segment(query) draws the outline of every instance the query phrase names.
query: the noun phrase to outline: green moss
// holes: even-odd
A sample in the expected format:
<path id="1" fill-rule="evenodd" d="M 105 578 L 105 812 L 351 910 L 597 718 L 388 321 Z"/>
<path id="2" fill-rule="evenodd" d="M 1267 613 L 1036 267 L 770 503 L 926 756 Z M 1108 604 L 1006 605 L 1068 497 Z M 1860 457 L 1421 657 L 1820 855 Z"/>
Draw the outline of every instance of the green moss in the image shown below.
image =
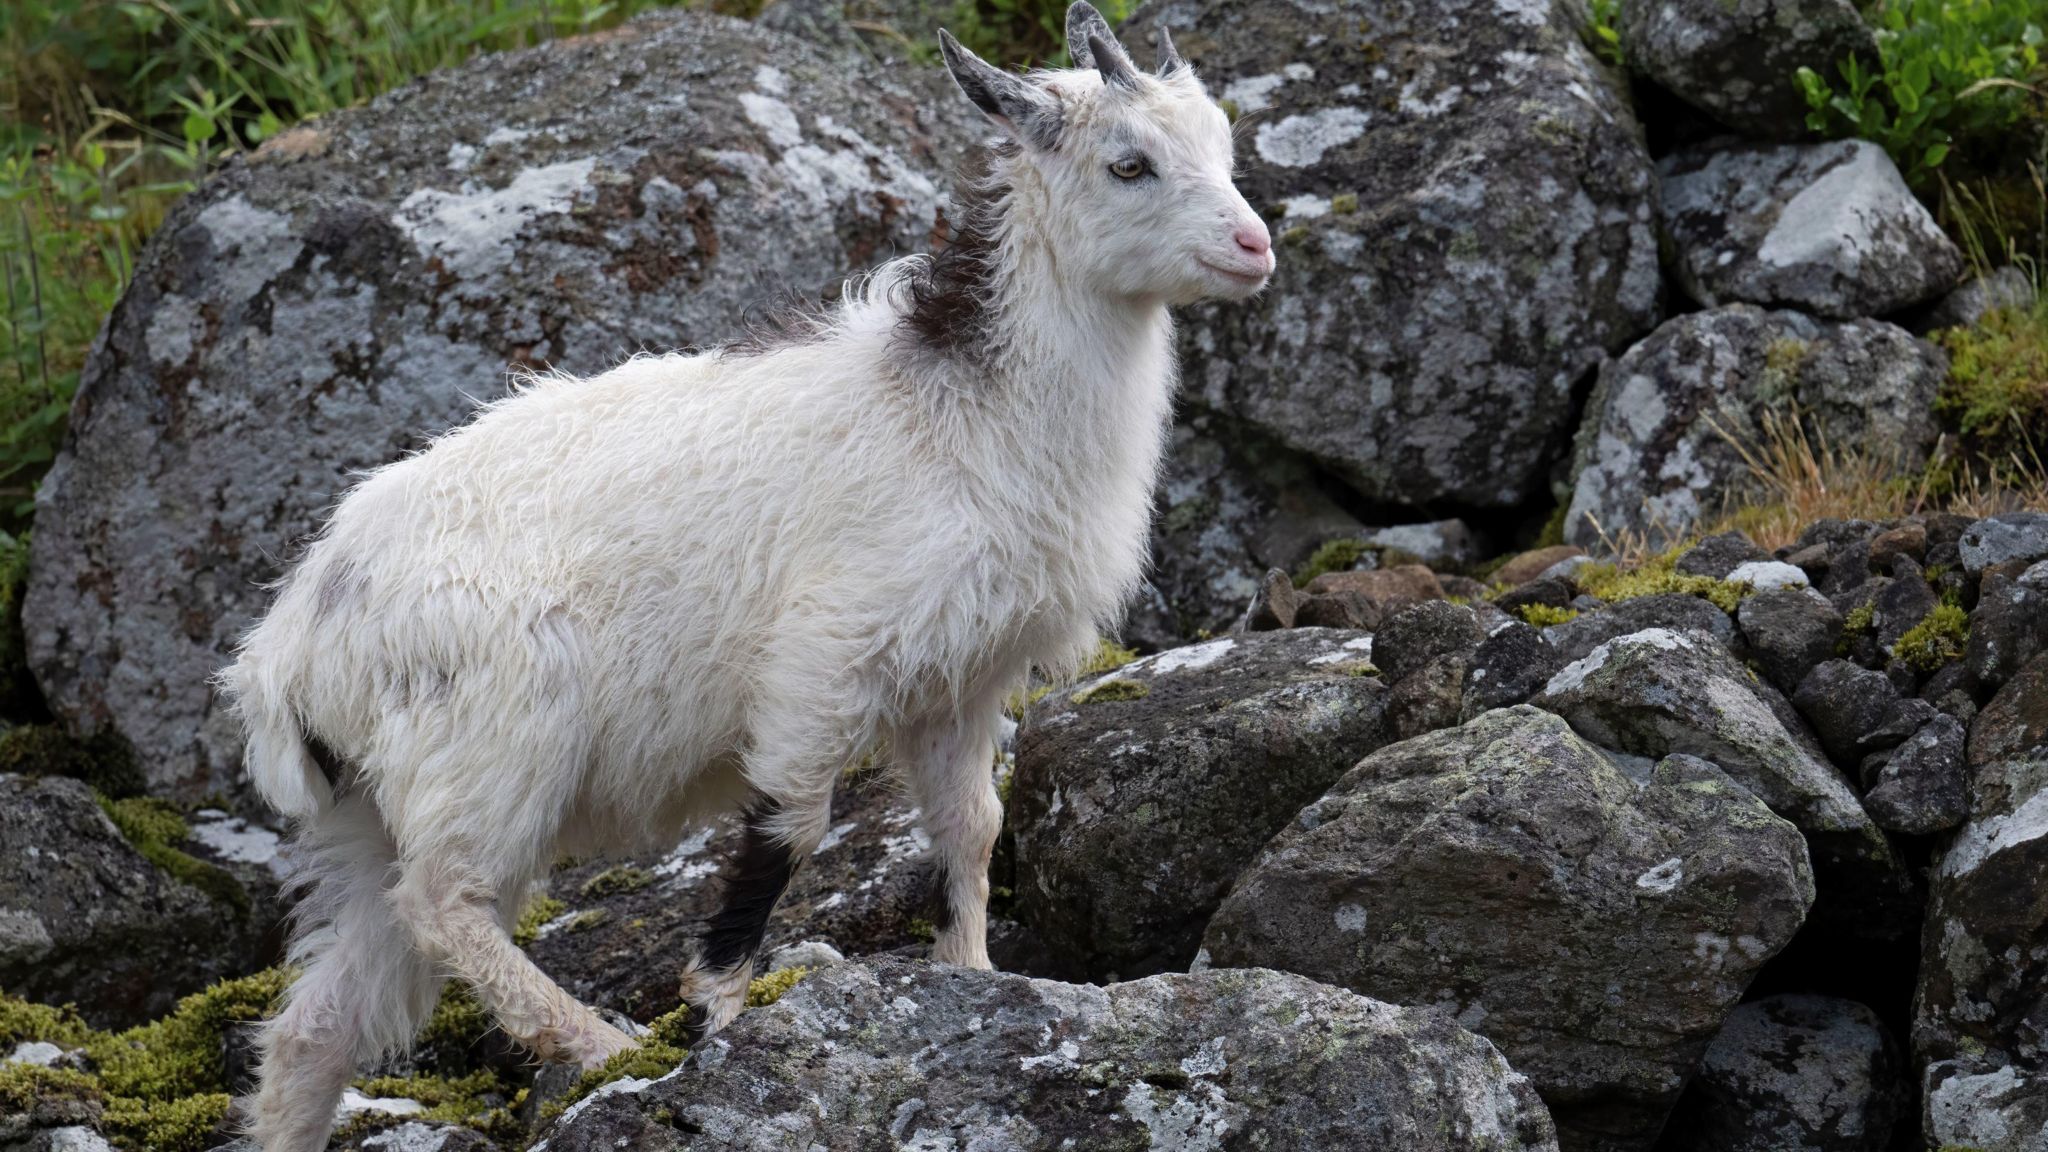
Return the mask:
<path id="1" fill-rule="evenodd" d="M 109 1101 L 103 1121 L 106 1131 L 120 1143 L 154 1152 L 201 1152 L 215 1145 L 215 1138 L 231 1108 L 231 1097 L 223 1092 L 211 1092 L 151 1103 L 119 1098 Z"/>
<path id="2" fill-rule="evenodd" d="M 1932 671 L 1961 658 L 1967 646 L 1969 631 L 1969 616 L 1959 605 L 1944 603 L 1934 608 L 1921 622 L 1903 634 L 1893 647 L 1893 655 L 1920 671 Z"/>
<path id="3" fill-rule="evenodd" d="M 1284 230 L 1279 237 L 1280 244 L 1291 246 L 1298 246 L 1305 243 L 1310 234 L 1310 230 L 1305 226 L 1299 225 Z"/>
<path id="4" fill-rule="evenodd" d="M 1368 661 L 1360 661 L 1340 665 L 1339 669 L 1349 677 L 1354 678 L 1368 677 L 1377 678 L 1383 674 L 1375 665 Z"/>
<path id="5" fill-rule="evenodd" d="M 1866 634 L 1874 630 L 1875 608 L 1872 602 L 1867 601 L 1851 609 L 1844 617 L 1844 634 L 1850 636 Z"/>
<path id="6" fill-rule="evenodd" d="M 65 1068 L 49 1068 L 24 1063 L 0 1062 L 0 1116 L 30 1113 L 39 1101 L 71 1100 L 87 1103 L 102 1103 L 105 1097 L 97 1080 L 85 1073 Z"/>
<path id="7" fill-rule="evenodd" d="M 1365 541 L 1355 538 L 1340 538 L 1323 542 L 1293 575 L 1294 587 L 1303 588 L 1318 576 L 1330 572 L 1347 571 L 1355 567 L 1358 562 L 1371 548 Z"/>
<path id="8" fill-rule="evenodd" d="M 435 1069 L 444 1074 L 472 1068 L 476 1046 L 497 1027 L 469 987 L 452 981 L 445 988 L 418 1041 L 418 1050 L 432 1053 Z"/>
<path id="9" fill-rule="evenodd" d="M 0 995 L 0 1051 L 10 1051 L 18 1044 L 31 1041 L 47 1042 L 66 1048 L 82 1048 L 93 1034 L 93 1030 L 68 1006 L 59 1008 Z"/>
<path id="10" fill-rule="evenodd" d="M 2028 430 L 2048 427 L 2048 301 L 2031 310 L 2001 309 L 1986 314 L 1975 327 L 1950 329 L 1934 336 L 1949 353 L 1949 372 L 1936 403 L 1937 412 L 1955 421 L 1966 437 L 1998 453 L 2021 447 Z"/>
<path id="11" fill-rule="evenodd" d="M 170 1015 L 112 1037 L 98 1037 L 86 1048 L 109 1096 L 133 1097 L 152 1102 L 164 1102 L 187 1096 L 226 1091 L 221 1058 L 226 1031 L 232 1024 L 259 1020 L 270 1012 L 289 980 L 282 969 L 270 969 L 251 976 L 221 982 L 181 1000 Z"/>
<path id="12" fill-rule="evenodd" d="M 591 930 L 605 923 L 610 917 L 610 913 L 607 909 L 599 908 L 581 912 L 571 919 L 565 927 L 568 932 L 579 933 Z"/>
<path id="13" fill-rule="evenodd" d="M 1765 400 L 1773 402 L 1790 399 L 1795 393 L 1799 377 L 1810 350 L 1808 342 L 1788 337 L 1782 337 L 1769 342 L 1765 349 L 1765 364 L 1760 383 L 1760 394 Z"/>
<path id="14" fill-rule="evenodd" d="M 1105 702 L 1130 701 L 1144 698 L 1149 695 L 1149 686 L 1141 682 L 1127 679 L 1112 679 L 1074 693 L 1070 700 L 1077 706 Z"/>
<path id="15" fill-rule="evenodd" d="M 531 900 L 522 911 L 513 931 L 513 940 L 522 948 L 530 946 L 536 938 L 541 927 L 566 912 L 567 906 L 561 901 L 550 896 L 542 895 Z"/>
<path id="16" fill-rule="evenodd" d="M 637 891 L 651 884 L 654 878 L 653 873 L 628 864 L 606 870 L 593 877 L 582 886 L 581 893 L 585 898 L 600 899 Z"/>
<path id="17" fill-rule="evenodd" d="M 1138 659 L 1138 654 L 1135 650 L 1123 647 L 1107 640 L 1099 640 L 1095 652 L 1077 669 L 1077 677 L 1090 677 L 1105 674 Z"/>
<path id="18" fill-rule="evenodd" d="M 176 808 L 161 800 L 141 796 L 115 800 L 101 795 L 100 806 L 133 847 L 170 876 L 233 908 L 240 915 L 247 916 L 250 901 L 240 882 L 223 869 L 184 853 L 176 847 L 188 834 L 187 826 Z"/>
<path id="19" fill-rule="evenodd" d="M 776 1002 L 790 989 L 812 972 L 812 968 L 799 966 L 784 969 L 758 977 L 750 982 L 745 1004 L 749 1008 L 765 1007 Z"/>
<path id="20" fill-rule="evenodd" d="M 105 795 L 123 798 L 140 795 L 146 784 L 129 743 L 110 729 L 83 740 L 73 738 L 55 724 L 17 726 L 0 734 L 0 773 L 69 777 L 83 781 Z"/>
<path id="21" fill-rule="evenodd" d="M 931 920 L 923 918 L 912 918 L 907 925 L 907 930 L 913 938 L 925 943 L 930 943 L 936 940 L 937 929 Z"/>
<path id="22" fill-rule="evenodd" d="M 501 1105 L 507 1094 L 505 1086 L 497 1074 L 490 1070 L 478 1070 L 462 1076 L 393 1076 L 366 1078 L 355 1083 L 357 1090 L 367 1096 L 411 1099 L 425 1106 L 425 1119 L 470 1125 Z"/>
<path id="23" fill-rule="evenodd" d="M 1332 213 L 1340 215 L 1347 215 L 1355 213 L 1359 206 L 1359 198 L 1357 193 L 1352 192 L 1338 194 L 1332 197 L 1330 203 Z"/>
<path id="24" fill-rule="evenodd" d="M 1524 621 L 1538 628 L 1547 628 L 1575 619 L 1581 614 L 1579 610 L 1567 607 L 1557 607 L 1536 603 L 1520 605 L 1518 613 Z"/>
<path id="25" fill-rule="evenodd" d="M 1582 591 L 1610 603 L 1663 594 L 1682 594 L 1705 598 L 1725 612 L 1734 613 L 1742 599 L 1754 590 L 1749 584 L 1678 573 L 1674 568 L 1677 552 L 1673 551 L 1652 559 L 1632 569 L 1622 569 L 1610 564 L 1591 564 L 1583 566 L 1574 573 L 1574 579 Z"/>

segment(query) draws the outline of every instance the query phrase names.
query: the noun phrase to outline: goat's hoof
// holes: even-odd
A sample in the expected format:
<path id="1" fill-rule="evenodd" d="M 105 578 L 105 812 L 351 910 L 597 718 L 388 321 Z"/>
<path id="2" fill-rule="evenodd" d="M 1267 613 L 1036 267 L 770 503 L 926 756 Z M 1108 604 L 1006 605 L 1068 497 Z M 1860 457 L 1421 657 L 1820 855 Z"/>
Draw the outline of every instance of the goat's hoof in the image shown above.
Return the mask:
<path id="1" fill-rule="evenodd" d="M 586 1071 L 602 1068 L 610 1059 L 618 1054 L 638 1047 L 638 1042 L 623 1031 L 603 1021 L 593 1021 L 594 1026 L 588 1036 L 580 1037 L 575 1061 Z"/>

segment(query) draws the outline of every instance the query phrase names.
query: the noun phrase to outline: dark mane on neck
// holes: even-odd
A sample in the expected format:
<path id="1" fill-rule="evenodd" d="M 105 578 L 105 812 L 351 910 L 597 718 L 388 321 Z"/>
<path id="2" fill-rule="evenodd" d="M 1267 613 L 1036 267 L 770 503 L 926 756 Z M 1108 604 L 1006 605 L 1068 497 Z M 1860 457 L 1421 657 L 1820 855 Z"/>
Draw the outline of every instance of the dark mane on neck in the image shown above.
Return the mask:
<path id="1" fill-rule="evenodd" d="M 1005 140 L 992 144 L 960 181 L 954 222 L 943 247 L 931 257 L 908 284 L 911 307 L 900 323 L 903 330 L 919 348 L 978 357 L 988 347 L 996 305 L 999 237 L 1009 192 L 1008 185 L 994 175 L 1001 162 L 1013 158 L 1019 150 L 1013 142 Z"/>

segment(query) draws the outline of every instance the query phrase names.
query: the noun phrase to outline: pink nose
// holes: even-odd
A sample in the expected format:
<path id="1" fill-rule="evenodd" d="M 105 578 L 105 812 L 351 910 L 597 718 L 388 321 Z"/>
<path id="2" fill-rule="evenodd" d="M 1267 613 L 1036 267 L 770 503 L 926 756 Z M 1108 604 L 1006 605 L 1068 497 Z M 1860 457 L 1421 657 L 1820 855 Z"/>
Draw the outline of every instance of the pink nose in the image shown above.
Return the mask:
<path id="1" fill-rule="evenodd" d="M 1239 227 L 1233 235 L 1238 246 L 1247 253 L 1254 255 L 1265 255 L 1271 248 L 1269 232 L 1263 223 L 1255 222 Z"/>

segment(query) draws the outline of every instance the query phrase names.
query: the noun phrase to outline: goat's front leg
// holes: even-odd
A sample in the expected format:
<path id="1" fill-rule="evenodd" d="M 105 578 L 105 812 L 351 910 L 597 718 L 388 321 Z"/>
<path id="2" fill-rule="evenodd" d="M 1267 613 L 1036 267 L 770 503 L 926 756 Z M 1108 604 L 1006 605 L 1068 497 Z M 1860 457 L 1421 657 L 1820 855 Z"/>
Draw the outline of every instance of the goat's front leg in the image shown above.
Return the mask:
<path id="1" fill-rule="evenodd" d="M 1002 806 L 995 790 L 993 770 L 997 731 L 1003 718 L 999 698 L 990 698 L 929 719 L 898 734 L 897 754 L 930 839 L 941 893 L 933 960 L 971 968 L 990 969 L 986 943 L 989 861 L 1002 821 Z"/>
<path id="2" fill-rule="evenodd" d="M 691 1008 L 689 1027 L 692 1042 L 721 1030 L 742 1010 L 769 919 L 798 868 L 823 839 L 823 821 L 788 820 L 784 802 L 762 794 L 744 811 L 741 844 L 725 869 L 723 904 L 709 922 L 696 955 L 682 973 L 681 997 Z M 823 799 L 824 815 L 829 818 L 830 791 Z"/>

